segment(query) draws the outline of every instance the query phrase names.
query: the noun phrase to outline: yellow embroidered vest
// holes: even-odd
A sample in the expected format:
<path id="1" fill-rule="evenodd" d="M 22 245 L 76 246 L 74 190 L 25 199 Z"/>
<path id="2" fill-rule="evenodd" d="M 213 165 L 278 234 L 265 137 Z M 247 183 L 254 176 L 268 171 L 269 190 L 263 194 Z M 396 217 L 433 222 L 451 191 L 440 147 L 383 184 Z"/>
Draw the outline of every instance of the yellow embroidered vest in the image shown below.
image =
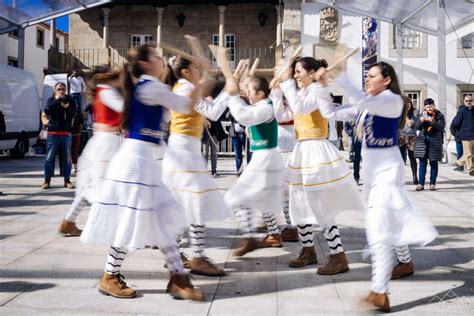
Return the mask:
<path id="1" fill-rule="evenodd" d="M 295 127 L 295 135 L 297 140 L 311 139 L 316 138 L 328 138 L 328 120 L 321 116 L 319 109 L 310 113 L 299 113 L 294 115 Z"/>
<path id="2" fill-rule="evenodd" d="M 171 115 L 170 132 L 195 137 L 201 139 L 203 133 L 204 127 L 204 117 L 198 112 L 193 109 L 192 108 L 191 113 L 182 113 L 171 111 Z M 183 83 L 178 83 L 174 85 L 173 90 L 175 93 L 182 84 Z"/>

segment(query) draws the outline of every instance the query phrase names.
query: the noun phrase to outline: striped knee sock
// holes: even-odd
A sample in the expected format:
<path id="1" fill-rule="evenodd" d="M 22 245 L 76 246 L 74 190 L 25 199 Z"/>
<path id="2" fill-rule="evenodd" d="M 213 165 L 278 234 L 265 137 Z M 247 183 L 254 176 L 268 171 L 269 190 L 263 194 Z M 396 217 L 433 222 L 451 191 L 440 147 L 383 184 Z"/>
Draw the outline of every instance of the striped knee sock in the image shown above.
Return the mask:
<path id="1" fill-rule="evenodd" d="M 75 222 L 76 219 L 82 208 L 88 204 L 86 200 L 82 197 L 81 196 L 77 196 L 73 201 L 69 210 L 69 211 L 66 216 L 65 219 L 70 222 Z"/>
<path id="2" fill-rule="evenodd" d="M 248 238 L 252 237 L 252 230 L 253 232 L 251 221 L 251 211 L 249 208 L 245 207 L 241 207 L 237 212 L 239 216 L 241 223 L 241 227 L 244 237 Z"/>
<path id="3" fill-rule="evenodd" d="M 407 263 L 411 261 L 411 255 L 409 250 L 408 245 L 403 246 L 395 247 L 395 249 L 397 256 L 399 262 L 403 263 Z"/>
<path id="4" fill-rule="evenodd" d="M 269 234 L 275 235 L 273 234 L 280 234 L 280 231 L 277 225 L 277 220 L 274 214 L 267 213 L 263 213 L 263 218 L 268 230 Z"/>
<path id="5" fill-rule="evenodd" d="M 205 225 L 191 224 L 190 227 L 190 237 L 191 243 L 195 257 L 202 257 L 204 253 L 205 239 Z"/>
<path id="6" fill-rule="evenodd" d="M 181 259 L 181 255 L 178 247 L 176 246 L 170 246 L 166 247 L 160 247 L 160 250 L 164 256 L 166 261 L 166 265 L 171 275 L 172 274 L 185 274 L 184 267 Z"/>
<path id="7" fill-rule="evenodd" d="M 283 210 L 287 226 L 288 227 L 293 227 L 293 224 L 292 224 L 289 212 L 289 200 L 286 198 L 284 201 Z"/>
<path id="8" fill-rule="evenodd" d="M 344 250 L 342 246 L 342 242 L 340 238 L 340 234 L 337 226 L 333 225 L 329 229 L 325 229 L 323 234 L 326 239 L 327 242 L 330 249 L 330 254 L 335 254 L 343 252 Z"/>
<path id="9" fill-rule="evenodd" d="M 109 250 L 105 267 L 104 271 L 109 274 L 115 275 L 119 273 L 120 271 L 121 266 L 127 254 L 127 250 L 124 248 L 114 247 L 110 247 Z"/>
<path id="10" fill-rule="evenodd" d="M 303 247 L 314 247 L 314 240 L 313 236 L 312 225 L 310 224 L 306 224 L 308 225 L 297 225 L 299 236 Z"/>

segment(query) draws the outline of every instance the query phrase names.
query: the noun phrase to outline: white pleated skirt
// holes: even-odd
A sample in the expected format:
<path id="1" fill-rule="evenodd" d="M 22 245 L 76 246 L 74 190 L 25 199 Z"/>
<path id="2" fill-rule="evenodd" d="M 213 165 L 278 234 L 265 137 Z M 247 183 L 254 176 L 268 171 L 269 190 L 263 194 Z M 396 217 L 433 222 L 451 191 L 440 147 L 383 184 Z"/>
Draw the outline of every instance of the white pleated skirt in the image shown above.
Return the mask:
<path id="1" fill-rule="evenodd" d="M 225 194 L 225 201 L 230 209 L 235 210 L 242 206 L 248 207 L 257 210 L 267 213 L 278 214 L 282 213 L 282 204 L 283 192 L 285 184 L 283 175 L 284 167 L 283 161 L 280 154 L 276 148 L 253 151 L 251 160 L 237 181 Z"/>
<path id="2" fill-rule="evenodd" d="M 202 156 L 201 151 L 201 142 L 198 138 L 177 134 L 173 134 L 169 137 L 167 150 L 165 153 L 163 161 L 163 174 L 162 179 L 171 191 L 176 199 L 186 210 L 186 225 L 195 224 L 204 225 L 207 221 L 222 220 L 232 216 L 224 201 L 223 196 L 214 180 L 209 174 L 207 170 L 205 161 Z"/>
<path id="3" fill-rule="evenodd" d="M 290 215 L 292 222 L 298 225 L 318 223 L 325 227 L 334 223 L 333 217 L 345 210 L 365 210 L 351 172 L 343 157 L 335 146 L 326 139 L 310 139 L 308 140 L 297 141 L 286 174 L 290 189 Z"/>
<path id="4" fill-rule="evenodd" d="M 384 241 L 396 246 L 408 245 L 412 244 L 422 246 L 434 240 L 438 234 L 436 230 L 415 205 L 408 195 L 405 188 L 405 166 L 397 146 L 377 149 L 363 148 L 363 164 L 364 194 L 367 206 L 366 220 L 367 234 L 369 245 Z"/>
<path id="5" fill-rule="evenodd" d="M 82 196 L 91 204 L 95 201 L 96 197 L 100 191 L 102 186 L 102 182 L 105 176 L 110 160 L 117 151 L 120 145 L 122 138 L 121 134 L 110 132 L 103 132 L 97 131 L 88 142 L 81 155 L 78 160 L 78 170 L 76 178 L 76 196 Z"/>
<path id="6" fill-rule="evenodd" d="M 147 245 L 157 245 L 161 248 L 176 245 L 175 237 L 183 227 L 185 223 L 185 212 L 181 205 L 176 202 L 171 193 L 161 180 L 161 162 L 165 149 L 164 145 L 158 145 L 133 139 L 125 139 L 109 165 L 100 195 L 93 204 L 86 224 L 80 238 L 82 242 L 95 244 L 107 243 L 113 246 L 126 248 L 130 250 L 143 248 Z"/>

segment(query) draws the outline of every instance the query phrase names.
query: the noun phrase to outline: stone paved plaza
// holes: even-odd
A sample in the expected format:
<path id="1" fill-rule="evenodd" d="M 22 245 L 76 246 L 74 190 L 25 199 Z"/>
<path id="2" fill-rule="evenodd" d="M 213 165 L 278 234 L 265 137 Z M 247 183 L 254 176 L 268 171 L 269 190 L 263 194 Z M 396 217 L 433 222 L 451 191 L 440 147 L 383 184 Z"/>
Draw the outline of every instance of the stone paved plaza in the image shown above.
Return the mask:
<path id="1" fill-rule="evenodd" d="M 259 315 L 289 315 L 366 314 L 370 312 L 358 303 L 368 293 L 370 281 L 370 263 L 362 257 L 365 245 L 364 214 L 356 212 L 341 213 L 336 219 L 350 264 L 349 273 L 332 276 L 317 275 L 314 266 L 297 269 L 288 268 L 288 261 L 297 255 L 300 247 L 298 243 L 285 243 L 283 248 L 257 250 L 239 259 L 232 257 L 231 250 L 239 243 L 238 222 L 235 218 L 224 222 L 211 224 L 208 229 L 207 254 L 220 266 L 224 267 L 228 275 L 220 278 L 196 276 L 193 282 L 205 292 L 205 302 L 176 301 L 164 292 L 169 277 L 159 250 L 139 250 L 129 255 L 122 268 L 128 284 L 139 291 L 136 299 L 117 299 L 99 294 L 97 289 L 106 257 L 107 247 L 82 244 L 78 238 L 59 236 L 56 231 L 73 198 L 74 192 L 62 187 L 62 178 L 52 178 L 52 190 L 41 190 L 44 157 L 34 155 L 21 160 L 0 157 L 0 230 L 0 315 Z M 424 248 L 413 248 L 415 274 L 408 278 L 390 282 L 391 313 L 402 314 L 431 315 L 474 314 L 474 177 L 453 171 L 452 166 L 441 164 L 437 191 L 415 192 L 407 176 L 407 189 L 410 195 L 436 226 L 440 235 L 433 243 Z M 235 182 L 234 161 L 230 158 L 220 158 L 218 164 L 220 175 L 216 178 L 223 191 Z M 316 248 L 320 264 L 324 263 L 328 248 L 320 230 L 316 227 Z M 88 207 L 78 217 L 78 227 L 84 226 L 88 213 Z"/>

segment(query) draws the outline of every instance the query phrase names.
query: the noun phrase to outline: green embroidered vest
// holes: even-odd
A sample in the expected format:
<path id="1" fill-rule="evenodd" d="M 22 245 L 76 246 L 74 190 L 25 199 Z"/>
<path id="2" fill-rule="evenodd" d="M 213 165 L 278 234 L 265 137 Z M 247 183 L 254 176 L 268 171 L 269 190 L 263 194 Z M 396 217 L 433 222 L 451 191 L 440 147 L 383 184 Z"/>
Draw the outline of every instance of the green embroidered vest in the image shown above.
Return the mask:
<path id="1" fill-rule="evenodd" d="M 265 149 L 269 149 L 277 147 L 278 129 L 278 123 L 274 117 L 270 122 L 260 123 L 262 124 L 254 125 L 249 127 L 250 141 L 250 149 L 252 152 L 258 150 Z"/>

